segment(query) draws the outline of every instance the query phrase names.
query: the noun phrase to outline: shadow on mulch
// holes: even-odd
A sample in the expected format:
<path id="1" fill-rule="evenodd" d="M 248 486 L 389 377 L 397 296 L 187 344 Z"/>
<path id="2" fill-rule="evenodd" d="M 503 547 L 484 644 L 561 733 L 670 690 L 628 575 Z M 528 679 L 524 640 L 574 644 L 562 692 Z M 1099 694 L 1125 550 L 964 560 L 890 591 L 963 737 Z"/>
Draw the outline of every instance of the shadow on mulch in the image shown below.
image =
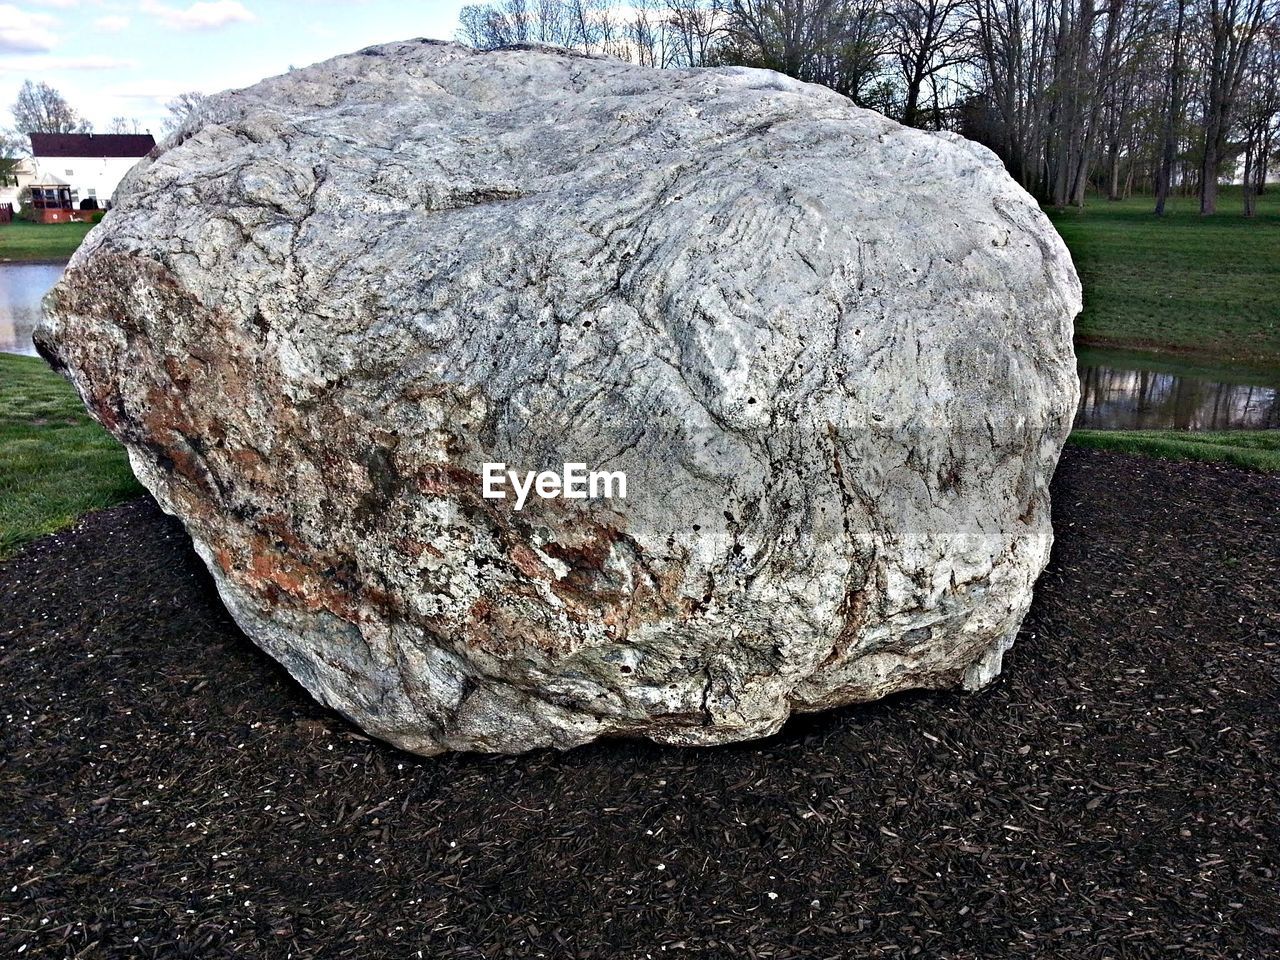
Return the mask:
<path id="1" fill-rule="evenodd" d="M 179 527 L 145 500 L 95 515 L 0 566 L 0 715 L 4 718 L 0 785 L 0 948 L 5 955 L 103 957 L 905 957 L 1263 957 L 1280 953 L 1280 797 L 1275 735 L 1280 669 L 1280 478 L 1069 448 L 1054 485 L 1057 549 L 1003 677 L 982 694 L 917 694 L 795 721 L 769 740 L 707 751 L 621 741 L 512 758 L 457 755 L 423 761 L 369 740 L 313 702 L 233 627 Z"/>

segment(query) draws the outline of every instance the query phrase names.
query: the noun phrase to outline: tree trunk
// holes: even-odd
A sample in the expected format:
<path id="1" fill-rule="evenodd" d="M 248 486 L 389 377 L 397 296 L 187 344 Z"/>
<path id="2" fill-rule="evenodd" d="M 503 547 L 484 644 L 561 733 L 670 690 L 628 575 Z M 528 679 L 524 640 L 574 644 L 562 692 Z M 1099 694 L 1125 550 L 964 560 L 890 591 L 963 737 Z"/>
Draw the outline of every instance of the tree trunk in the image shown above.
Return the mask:
<path id="1" fill-rule="evenodd" d="M 1201 214 L 1208 215 L 1216 212 L 1219 168 L 1227 152 L 1227 142 L 1233 110 L 1254 42 L 1262 25 L 1265 8 L 1264 0 L 1210 0 L 1211 50 L 1207 70 L 1209 81 L 1206 103 L 1204 146 L 1201 174 Z"/>
<path id="2" fill-rule="evenodd" d="M 1248 132 L 1245 152 L 1244 171 L 1242 184 L 1243 214 L 1246 218 L 1253 218 L 1256 213 L 1256 204 L 1253 179 L 1254 175 L 1254 151 L 1255 139 L 1254 130 Z"/>
<path id="3" fill-rule="evenodd" d="M 1221 120 L 1211 115 L 1206 124 L 1204 151 L 1201 165 L 1200 202 L 1200 215 L 1211 215 L 1216 213 L 1218 188 L 1219 157 L 1218 146 L 1221 124 Z"/>
<path id="4" fill-rule="evenodd" d="M 1104 100 L 1112 81 L 1113 62 L 1124 0 L 1112 0 L 1107 10 L 1108 21 L 1102 50 L 1095 65 L 1096 81 L 1088 88 L 1092 104 L 1087 116 L 1078 121 L 1079 133 L 1076 174 L 1071 199 L 1076 206 L 1084 207 L 1090 166 L 1101 123 Z M 1084 93 L 1085 81 L 1090 76 L 1088 57 L 1090 35 L 1097 11 L 1091 4 L 1089 18 L 1083 18 L 1077 68 L 1080 90 Z"/>
<path id="5" fill-rule="evenodd" d="M 1108 183 L 1108 200 L 1113 201 L 1120 200 L 1119 143 L 1117 139 L 1112 141 L 1108 149 L 1109 178 Z"/>
<path id="6" fill-rule="evenodd" d="M 1157 177 L 1155 215 L 1164 217 L 1176 153 L 1176 127 L 1181 105 L 1182 49 L 1186 8 L 1186 0 L 1179 0 L 1178 15 L 1174 35 L 1170 71 L 1167 85 L 1169 100 L 1164 122 L 1161 155 Z"/>
<path id="7" fill-rule="evenodd" d="M 1053 139 L 1053 148 L 1049 156 L 1051 201 L 1055 207 L 1065 207 L 1068 197 L 1068 183 L 1071 140 L 1075 134 L 1075 113 L 1074 104 L 1076 79 L 1073 67 L 1075 59 L 1073 53 L 1074 38 L 1070 23 L 1071 9 L 1066 0 L 1060 0 L 1059 9 L 1058 42 L 1055 54 L 1054 76 L 1058 90 L 1055 107 L 1050 113 L 1048 127 Z"/>
<path id="8" fill-rule="evenodd" d="M 902 125 L 912 127 L 916 126 L 920 88 L 922 80 L 917 71 L 913 71 L 908 81 L 902 120 Z"/>
<path id="9" fill-rule="evenodd" d="M 1274 147 L 1274 141 L 1273 128 L 1268 124 L 1264 130 L 1263 135 L 1256 162 L 1257 169 L 1256 190 L 1256 195 L 1261 195 L 1267 192 L 1267 181 L 1270 168 L 1270 160 Z"/>

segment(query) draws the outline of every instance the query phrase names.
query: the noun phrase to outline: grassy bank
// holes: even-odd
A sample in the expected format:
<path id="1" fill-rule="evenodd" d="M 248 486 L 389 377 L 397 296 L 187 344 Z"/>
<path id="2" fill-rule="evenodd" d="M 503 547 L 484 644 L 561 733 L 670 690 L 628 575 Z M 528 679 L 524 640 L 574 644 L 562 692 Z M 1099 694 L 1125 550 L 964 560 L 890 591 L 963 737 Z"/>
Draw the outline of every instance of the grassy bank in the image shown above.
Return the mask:
<path id="1" fill-rule="evenodd" d="M 1084 367 L 1097 366 L 1169 374 L 1212 382 L 1250 386 L 1266 386 L 1280 389 L 1280 367 L 1257 367 L 1244 364 L 1233 364 L 1201 353 L 1157 353 L 1102 347 L 1076 346 L 1076 354 L 1079 364 Z"/>
<path id="2" fill-rule="evenodd" d="M 76 393 L 40 359 L 0 354 L 0 560 L 23 544 L 67 526 L 84 513 L 116 504 L 143 494 L 130 472 L 123 448 L 87 415 Z"/>
<path id="3" fill-rule="evenodd" d="M 1079 342 L 1141 350 L 1179 351 L 1232 364 L 1264 369 L 1280 369 L 1280 189 L 1260 198 L 1258 218 L 1246 220 L 1239 215 L 1239 192 L 1227 190 L 1221 201 L 1222 214 L 1201 218 L 1194 198 L 1175 198 L 1163 221 L 1152 214 L 1152 201 L 1147 196 L 1114 203 L 1092 198 L 1085 210 L 1048 211 L 1071 251 L 1084 287 L 1084 309 L 1076 324 Z"/>
<path id="4" fill-rule="evenodd" d="M 1280 431 L 1252 431 L 1190 432 L 1169 430 L 1130 431 L 1077 430 L 1070 435 L 1070 442 L 1082 447 L 1117 451 L 1169 459 L 1224 463 L 1264 472 L 1280 472 Z"/>
<path id="5" fill-rule="evenodd" d="M 21 262 L 56 260 L 66 260 L 77 248 L 91 227 L 89 224 L 77 223 L 53 224 L 34 224 L 22 221 L 17 221 L 0 226 L 0 262 L 10 261 Z"/>

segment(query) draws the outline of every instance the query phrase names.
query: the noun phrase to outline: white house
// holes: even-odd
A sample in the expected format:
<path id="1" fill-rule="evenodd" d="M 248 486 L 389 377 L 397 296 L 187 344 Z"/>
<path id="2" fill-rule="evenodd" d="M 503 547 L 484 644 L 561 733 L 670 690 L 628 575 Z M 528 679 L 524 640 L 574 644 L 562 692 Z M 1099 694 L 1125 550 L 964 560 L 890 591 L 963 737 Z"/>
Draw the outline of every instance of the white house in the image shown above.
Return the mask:
<path id="1" fill-rule="evenodd" d="M 151 134 L 48 134 L 34 133 L 30 135 L 34 170 L 31 181 L 32 205 L 39 219 L 45 222 L 61 222 L 73 219 L 88 219 L 92 210 L 105 207 L 125 173 L 156 146 Z"/>
<path id="2" fill-rule="evenodd" d="M 30 158 L 19 158 L 10 170 L 4 174 L 0 174 L 0 207 L 9 206 L 14 213 L 20 208 L 19 198 L 22 190 L 33 182 L 35 167 Z M 3 222 L 3 214 L 0 214 L 0 222 Z"/>

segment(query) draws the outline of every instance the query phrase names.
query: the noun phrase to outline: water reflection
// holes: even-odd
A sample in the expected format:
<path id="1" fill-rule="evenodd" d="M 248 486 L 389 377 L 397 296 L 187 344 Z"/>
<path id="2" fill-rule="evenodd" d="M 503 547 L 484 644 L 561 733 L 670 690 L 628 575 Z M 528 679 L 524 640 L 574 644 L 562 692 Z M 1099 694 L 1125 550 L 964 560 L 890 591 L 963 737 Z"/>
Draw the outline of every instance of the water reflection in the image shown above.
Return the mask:
<path id="1" fill-rule="evenodd" d="M 41 315 L 41 300 L 63 273 L 63 264 L 0 264 L 0 352 L 37 355 L 32 340 L 33 330 Z"/>
<path id="2" fill-rule="evenodd" d="M 1240 384 L 1170 372 L 1109 366 L 1082 355 L 1079 370 L 1082 393 L 1075 426 L 1092 429 L 1159 429 L 1208 430 L 1280 428 L 1280 391 L 1273 386 Z"/>

